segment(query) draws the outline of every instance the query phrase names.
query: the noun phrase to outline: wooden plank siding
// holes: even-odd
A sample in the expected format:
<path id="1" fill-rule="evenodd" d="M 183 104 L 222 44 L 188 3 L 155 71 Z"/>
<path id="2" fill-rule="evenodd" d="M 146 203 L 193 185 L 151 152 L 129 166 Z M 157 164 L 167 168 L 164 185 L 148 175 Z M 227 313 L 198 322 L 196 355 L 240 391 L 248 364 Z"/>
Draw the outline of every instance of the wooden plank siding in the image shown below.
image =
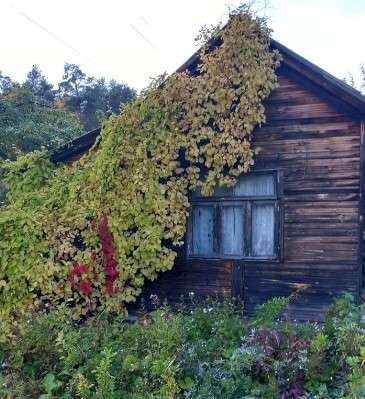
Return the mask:
<path id="1" fill-rule="evenodd" d="M 254 131 L 253 146 L 262 148 L 256 159 L 255 168 L 280 170 L 282 178 L 282 244 L 280 261 L 187 260 L 183 248 L 172 271 L 161 274 L 157 280 L 146 285 L 145 294 L 156 293 L 174 302 L 181 296 L 193 291 L 199 296 L 221 294 L 225 296 L 241 295 L 249 312 L 253 311 L 256 305 L 264 302 L 271 297 L 287 295 L 301 285 L 307 286 L 289 308 L 288 316 L 300 319 L 319 319 L 332 300 L 346 290 L 359 298 L 361 285 L 362 231 L 359 221 L 361 209 L 360 180 L 363 174 L 360 166 L 361 122 L 349 107 L 334 99 L 326 92 L 285 66 L 279 69 L 278 77 L 280 86 L 271 95 L 266 104 L 267 123 Z"/>

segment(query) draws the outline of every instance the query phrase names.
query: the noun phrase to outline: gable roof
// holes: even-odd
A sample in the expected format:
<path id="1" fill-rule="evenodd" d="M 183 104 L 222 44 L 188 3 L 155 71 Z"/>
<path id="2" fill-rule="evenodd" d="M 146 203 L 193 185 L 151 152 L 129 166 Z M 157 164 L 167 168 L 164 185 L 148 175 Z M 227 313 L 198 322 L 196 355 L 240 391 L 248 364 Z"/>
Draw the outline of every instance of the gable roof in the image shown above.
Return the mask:
<path id="1" fill-rule="evenodd" d="M 283 58 L 281 65 L 286 66 L 293 70 L 303 77 L 308 79 L 316 85 L 332 96 L 340 100 L 352 108 L 356 114 L 365 116 L 365 96 L 352 87 L 301 56 L 275 40 L 271 40 L 271 49 L 279 51 Z M 86 152 L 94 143 L 102 128 L 97 128 L 75 139 L 64 146 L 54 151 L 51 156 L 51 160 L 56 163 L 66 161 L 70 158 Z M 177 72 L 182 72 L 191 68 L 199 62 L 199 56 L 200 50 L 198 50 L 182 65 L 177 70 Z"/>
<path id="2" fill-rule="evenodd" d="M 273 39 L 271 41 L 271 49 L 279 51 L 283 58 L 281 65 L 290 67 L 290 68 L 311 81 L 329 93 L 345 102 L 360 114 L 365 114 L 365 96 L 360 93 L 360 92 L 303 57 L 296 53 L 277 41 Z M 183 64 L 176 72 L 182 72 L 190 68 L 194 65 L 198 63 L 200 49 Z"/>
<path id="3" fill-rule="evenodd" d="M 273 49 L 277 49 L 282 54 L 283 58 L 282 64 L 288 66 L 292 69 L 313 82 L 334 96 L 340 99 L 355 109 L 360 114 L 365 114 L 365 96 L 363 95 L 357 90 L 316 65 L 306 59 L 288 48 L 277 41 L 272 40 L 271 45 Z"/>

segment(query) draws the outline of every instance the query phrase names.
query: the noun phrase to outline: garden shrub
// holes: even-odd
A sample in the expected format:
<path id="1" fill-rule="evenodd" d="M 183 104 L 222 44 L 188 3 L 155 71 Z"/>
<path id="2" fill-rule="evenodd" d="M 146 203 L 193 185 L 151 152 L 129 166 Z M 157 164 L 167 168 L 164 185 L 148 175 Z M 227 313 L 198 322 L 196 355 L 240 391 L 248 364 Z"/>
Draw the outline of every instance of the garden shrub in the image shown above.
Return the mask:
<path id="1" fill-rule="evenodd" d="M 271 327 L 261 324 L 261 312 L 252 320 L 245 317 L 242 308 L 227 302 L 223 303 L 214 300 L 188 307 L 181 306 L 179 310 L 164 306 L 150 313 L 142 313 L 136 323 L 130 324 L 120 318 L 111 317 L 106 313 L 82 324 L 74 322 L 66 310 L 47 313 L 30 320 L 25 329 L 25 334 L 18 337 L 15 342 L 4 344 L 0 347 L 0 398 L 11 398 L 152 399 L 222 399 L 300 399 L 361 399 L 365 397 L 365 362 L 364 329 L 359 317 L 362 308 L 355 305 L 349 296 L 344 296 L 329 311 L 324 324 L 277 321 L 278 312 Z M 355 346 L 342 344 L 342 327 L 348 324 L 351 319 L 351 337 L 356 337 Z M 277 307 L 278 300 L 272 300 L 268 307 Z"/>
<path id="2" fill-rule="evenodd" d="M 120 115 L 112 116 L 104 125 L 100 136 L 93 148 L 70 168 L 52 165 L 45 153 L 31 154 L 13 163 L 5 162 L 1 165 L 8 190 L 8 205 L 0 209 L 0 342 L 10 338 L 22 327 L 19 321 L 46 303 L 56 307 L 63 302 L 73 307 L 75 319 L 102 310 L 124 311 L 126 303 L 133 301 L 141 292 L 145 279 L 154 280 L 158 274 L 173 267 L 177 247 L 183 243 L 188 207 L 188 191 L 198 189 L 207 196 L 216 185 L 232 186 L 240 174 L 249 171 L 258 148 L 251 148 L 252 129 L 266 121 L 263 102 L 277 85 L 275 70 L 279 64 L 279 53 L 270 50 L 270 31 L 265 21 L 252 15 L 247 7 L 241 6 L 234 12 L 224 29 L 202 30 L 200 60 L 195 71 L 186 71 L 158 78 L 136 99 L 124 107 Z"/>

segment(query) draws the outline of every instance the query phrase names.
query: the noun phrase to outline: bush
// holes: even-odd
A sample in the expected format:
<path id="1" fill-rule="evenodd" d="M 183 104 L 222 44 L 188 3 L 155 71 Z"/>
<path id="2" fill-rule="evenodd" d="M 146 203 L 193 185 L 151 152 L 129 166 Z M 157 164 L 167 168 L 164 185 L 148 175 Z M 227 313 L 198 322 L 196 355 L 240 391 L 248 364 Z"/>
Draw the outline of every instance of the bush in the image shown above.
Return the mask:
<path id="1" fill-rule="evenodd" d="M 256 318 L 252 320 L 245 319 L 241 306 L 210 300 L 203 304 L 175 309 L 163 306 L 150 313 L 141 313 L 137 323 L 129 324 L 125 320 L 105 314 L 76 325 L 65 312 L 58 311 L 40 315 L 30 320 L 23 334 L 13 344 L 2 344 L 0 351 L 0 398 L 11 398 L 150 399 L 198 398 L 259 399 L 331 398 L 358 399 L 365 397 L 365 383 L 364 370 L 365 360 L 364 331 L 361 322 L 361 308 L 355 305 L 350 296 L 343 296 L 330 308 L 324 324 L 279 322 L 278 317 L 289 301 L 275 298 L 259 308 Z"/>

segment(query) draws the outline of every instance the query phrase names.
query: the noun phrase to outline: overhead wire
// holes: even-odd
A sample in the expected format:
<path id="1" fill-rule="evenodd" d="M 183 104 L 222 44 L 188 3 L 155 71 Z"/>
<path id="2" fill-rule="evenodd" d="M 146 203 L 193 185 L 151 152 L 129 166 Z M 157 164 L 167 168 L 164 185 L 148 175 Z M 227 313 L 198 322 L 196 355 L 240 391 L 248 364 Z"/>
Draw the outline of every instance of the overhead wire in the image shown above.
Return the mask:
<path id="1" fill-rule="evenodd" d="M 19 9 L 12 4 L 8 3 L 9 6 L 20 15 L 31 23 L 36 26 L 57 41 L 62 44 L 76 53 L 80 56 L 89 60 L 90 61 L 94 61 L 92 57 L 89 56 L 84 54 L 78 49 L 68 42 L 63 39 L 59 36 L 54 33 L 48 28 L 43 25 L 40 23 L 23 11 Z"/>

